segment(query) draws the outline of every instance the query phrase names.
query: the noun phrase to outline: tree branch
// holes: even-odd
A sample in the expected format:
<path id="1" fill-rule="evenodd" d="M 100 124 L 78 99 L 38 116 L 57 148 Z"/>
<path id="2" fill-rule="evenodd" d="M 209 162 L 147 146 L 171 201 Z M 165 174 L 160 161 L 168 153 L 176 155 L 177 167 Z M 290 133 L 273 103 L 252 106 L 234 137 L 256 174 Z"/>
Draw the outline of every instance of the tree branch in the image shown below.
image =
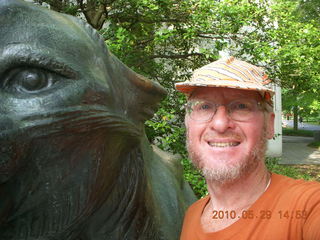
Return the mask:
<path id="1" fill-rule="evenodd" d="M 198 37 L 203 38 L 217 40 L 221 39 L 224 40 L 227 38 L 229 39 L 236 40 L 237 38 L 238 37 L 234 35 L 230 36 L 214 36 L 199 34 L 197 34 Z"/>
<path id="2" fill-rule="evenodd" d="M 176 59 L 187 58 L 193 56 L 204 56 L 204 54 L 202 53 L 191 53 L 187 54 L 182 54 L 168 55 L 162 54 L 156 55 L 152 55 L 148 57 L 152 59 L 159 58 Z"/>
<path id="3" fill-rule="evenodd" d="M 145 19 L 140 15 L 132 16 L 131 14 L 129 17 L 125 17 L 122 15 L 118 13 L 114 13 L 116 14 L 109 14 L 110 19 L 111 18 L 118 19 L 118 21 L 122 23 L 125 22 L 132 22 L 134 18 L 137 21 L 135 22 L 147 23 L 151 24 L 156 23 L 165 23 L 180 22 L 184 22 L 184 20 L 182 19 L 176 19 L 172 18 L 164 19 L 155 19 L 151 21 L 152 20 Z"/>

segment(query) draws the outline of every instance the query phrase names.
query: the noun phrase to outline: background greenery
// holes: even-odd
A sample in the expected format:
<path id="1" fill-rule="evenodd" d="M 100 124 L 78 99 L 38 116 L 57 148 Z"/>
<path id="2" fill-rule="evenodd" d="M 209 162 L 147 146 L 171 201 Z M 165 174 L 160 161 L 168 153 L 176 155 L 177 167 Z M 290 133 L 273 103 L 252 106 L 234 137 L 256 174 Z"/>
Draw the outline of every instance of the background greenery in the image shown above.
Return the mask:
<path id="1" fill-rule="evenodd" d="M 206 0 L 50 0 L 35 0 L 36 3 L 46 5 L 54 10 L 81 17 L 100 32 L 109 48 L 114 54 L 131 68 L 155 81 L 160 82 L 168 91 L 168 96 L 162 103 L 154 118 L 146 122 L 146 130 L 150 141 L 166 151 L 180 154 L 185 168 L 185 177 L 191 184 L 199 196 L 205 194 L 202 177 L 192 168 L 189 163 L 184 145 L 183 105 L 185 100 L 183 95 L 174 91 L 174 83 L 188 79 L 193 70 L 219 58 L 219 55 L 228 54 L 247 60 L 266 69 L 271 79 L 281 85 L 283 92 L 282 99 L 284 112 L 294 117 L 294 130 L 298 128 L 298 116 L 310 117 L 319 122 L 320 98 L 320 43 L 319 39 L 320 17 L 320 1 L 316 0 Z M 276 161 L 272 159 L 268 161 L 268 166 L 275 171 L 280 171 Z M 293 174 L 289 170 L 284 170 L 288 175 Z"/>

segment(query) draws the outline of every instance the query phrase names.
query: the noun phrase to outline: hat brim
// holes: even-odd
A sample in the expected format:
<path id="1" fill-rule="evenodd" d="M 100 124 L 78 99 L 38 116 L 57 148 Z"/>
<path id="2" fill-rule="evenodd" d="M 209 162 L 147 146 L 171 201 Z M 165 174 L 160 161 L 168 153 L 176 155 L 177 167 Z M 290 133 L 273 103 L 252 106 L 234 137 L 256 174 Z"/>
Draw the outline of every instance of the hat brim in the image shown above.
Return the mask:
<path id="1" fill-rule="evenodd" d="M 189 82 L 189 81 L 178 83 L 175 84 L 175 88 L 179 91 L 189 96 L 196 88 L 203 87 L 217 87 L 230 88 L 246 90 L 255 91 L 259 92 L 262 96 L 263 98 L 266 92 L 267 92 L 272 96 L 274 95 L 274 91 L 269 88 L 259 85 L 253 83 L 245 82 L 235 82 L 228 80 L 215 80 L 214 83 L 208 83 L 208 81 L 202 82 L 202 81 L 198 79 L 197 82 Z"/>

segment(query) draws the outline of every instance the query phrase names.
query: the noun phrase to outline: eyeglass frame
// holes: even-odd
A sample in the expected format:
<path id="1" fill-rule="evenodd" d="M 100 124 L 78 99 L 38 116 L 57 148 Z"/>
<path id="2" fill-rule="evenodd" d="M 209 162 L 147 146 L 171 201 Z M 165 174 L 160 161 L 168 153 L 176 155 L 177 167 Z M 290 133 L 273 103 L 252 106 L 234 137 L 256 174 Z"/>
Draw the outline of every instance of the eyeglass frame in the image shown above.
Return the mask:
<path id="1" fill-rule="evenodd" d="M 190 100 L 185 104 L 185 108 L 187 115 L 189 115 L 192 120 L 203 123 L 208 122 L 210 122 L 213 118 L 218 110 L 220 106 L 224 106 L 230 119 L 231 119 L 238 122 L 244 122 L 252 120 L 249 118 L 245 120 L 238 120 L 233 118 L 230 114 L 230 109 L 227 107 L 231 104 L 235 102 L 241 100 L 245 100 L 241 98 L 240 99 L 236 99 L 226 104 L 220 104 L 212 102 L 205 100 L 200 100 L 194 99 Z M 195 101 L 207 103 L 211 104 L 211 105 L 215 106 L 215 109 L 206 120 L 201 120 L 195 119 L 191 117 L 191 114 L 193 110 L 191 104 L 192 102 L 196 102 Z M 266 102 L 264 101 L 258 101 L 251 99 L 245 99 L 255 103 L 256 108 L 254 112 L 256 112 L 259 110 L 265 111 L 269 112 L 269 110 L 266 106 Z"/>

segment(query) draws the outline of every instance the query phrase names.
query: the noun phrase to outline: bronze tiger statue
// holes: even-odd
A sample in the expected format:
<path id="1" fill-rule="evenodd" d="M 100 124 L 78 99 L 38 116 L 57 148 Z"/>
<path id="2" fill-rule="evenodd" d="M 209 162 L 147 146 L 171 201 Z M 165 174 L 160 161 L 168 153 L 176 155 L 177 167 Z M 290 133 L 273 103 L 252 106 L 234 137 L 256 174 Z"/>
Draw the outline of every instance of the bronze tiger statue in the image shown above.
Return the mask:
<path id="1" fill-rule="evenodd" d="M 187 183 L 182 180 L 182 168 L 176 160 L 151 147 L 146 138 L 144 130 L 144 121 L 152 117 L 158 103 L 165 96 L 165 91 L 160 85 L 141 76 L 132 71 L 109 52 L 99 34 L 87 24 L 74 17 L 62 14 L 19 0 L 0 0 L 0 192 L 0 240 L 9 240 L 178 240 L 184 211 L 196 198 Z"/>

